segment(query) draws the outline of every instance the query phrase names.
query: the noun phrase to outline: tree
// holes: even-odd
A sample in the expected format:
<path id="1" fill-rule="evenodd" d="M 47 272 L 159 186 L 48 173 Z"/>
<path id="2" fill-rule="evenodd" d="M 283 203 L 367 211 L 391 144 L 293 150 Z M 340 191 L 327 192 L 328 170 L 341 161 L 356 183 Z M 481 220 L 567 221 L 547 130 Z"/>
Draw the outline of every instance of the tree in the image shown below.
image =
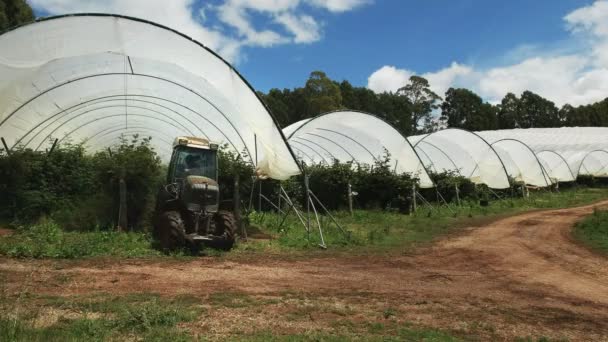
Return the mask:
<path id="1" fill-rule="evenodd" d="M 310 74 L 309 80 L 306 83 L 305 88 L 308 104 L 309 116 L 315 116 L 321 113 L 340 109 L 342 104 L 342 97 L 340 88 L 337 84 L 327 77 L 325 73 L 321 71 L 315 71 Z"/>
<path id="2" fill-rule="evenodd" d="M 411 76 L 408 84 L 398 90 L 397 94 L 406 98 L 411 105 L 411 132 L 414 133 L 419 132 L 418 127 L 421 121 L 427 118 L 429 118 L 433 110 L 440 108 L 437 102 L 441 101 L 441 98 L 431 90 L 428 82 L 425 78 L 418 76 Z"/>
<path id="3" fill-rule="evenodd" d="M 529 128 L 558 127 L 560 126 L 560 122 L 558 114 L 558 110 L 554 103 L 530 91 L 524 91 L 521 96 L 519 103 L 521 122 L 521 128 Z"/>
<path id="4" fill-rule="evenodd" d="M 521 127 L 520 123 L 519 100 L 515 94 L 511 93 L 507 93 L 503 99 L 498 107 L 498 129 L 510 129 L 517 128 Z"/>
<path id="5" fill-rule="evenodd" d="M 405 96 L 399 96 L 395 94 L 386 92 L 377 95 L 377 104 L 375 110 L 369 111 L 377 115 L 386 121 L 401 133 L 406 136 L 412 134 L 412 126 L 411 105 Z"/>
<path id="6" fill-rule="evenodd" d="M 561 126 L 568 126 L 568 122 L 572 119 L 575 114 L 576 111 L 574 107 L 569 104 L 564 104 L 558 113 L 559 120 L 561 124 Z"/>
<path id="7" fill-rule="evenodd" d="M 10 28 L 26 23 L 32 22 L 35 18 L 32 10 L 25 0 L 0 0 L 0 32 Z"/>
<path id="8" fill-rule="evenodd" d="M 450 88 L 446 93 L 444 101 L 441 106 L 443 119 L 446 120 L 448 127 L 461 128 L 469 130 L 488 130 L 497 128 L 497 115 L 495 107 L 487 103 L 483 103 L 482 99 L 476 94 L 468 89 L 460 88 Z"/>

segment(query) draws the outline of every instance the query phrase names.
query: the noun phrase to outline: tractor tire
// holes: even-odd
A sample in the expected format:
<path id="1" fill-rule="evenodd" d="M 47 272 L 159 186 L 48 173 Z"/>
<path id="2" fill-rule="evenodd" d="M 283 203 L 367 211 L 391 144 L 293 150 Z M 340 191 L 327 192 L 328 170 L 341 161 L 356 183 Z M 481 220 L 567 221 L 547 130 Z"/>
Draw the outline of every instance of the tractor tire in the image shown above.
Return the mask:
<path id="1" fill-rule="evenodd" d="M 173 251 L 182 248 L 186 246 L 186 241 L 185 224 L 179 212 L 177 211 L 168 211 L 160 214 L 155 230 L 155 235 L 157 238 L 163 251 Z"/>
<path id="2" fill-rule="evenodd" d="M 231 249 L 234 245 L 236 240 L 237 224 L 234 216 L 232 212 L 226 211 L 220 211 L 214 215 L 214 233 L 218 238 L 215 242 L 213 247 L 223 250 L 227 251 Z"/>

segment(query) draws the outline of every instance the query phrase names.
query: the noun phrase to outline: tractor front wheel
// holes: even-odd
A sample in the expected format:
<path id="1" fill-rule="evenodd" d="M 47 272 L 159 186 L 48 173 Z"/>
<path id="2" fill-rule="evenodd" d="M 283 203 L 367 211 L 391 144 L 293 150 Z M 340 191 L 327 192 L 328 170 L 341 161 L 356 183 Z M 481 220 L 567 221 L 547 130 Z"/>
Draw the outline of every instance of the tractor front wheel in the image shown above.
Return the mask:
<path id="1" fill-rule="evenodd" d="M 185 247 L 186 240 L 185 225 L 180 213 L 177 211 L 168 211 L 160 214 L 155 229 L 155 235 L 159 241 L 161 249 L 165 251 L 173 251 L 177 249 Z"/>
<path id="2" fill-rule="evenodd" d="M 214 235 L 218 237 L 215 242 L 213 247 L 224 250 L 230 250 L 234 245 L 236 238 L 237 225 L 236 220 L 232 212 L 226 211 L 220 211 L 214 215 L 215 230 Z"/>

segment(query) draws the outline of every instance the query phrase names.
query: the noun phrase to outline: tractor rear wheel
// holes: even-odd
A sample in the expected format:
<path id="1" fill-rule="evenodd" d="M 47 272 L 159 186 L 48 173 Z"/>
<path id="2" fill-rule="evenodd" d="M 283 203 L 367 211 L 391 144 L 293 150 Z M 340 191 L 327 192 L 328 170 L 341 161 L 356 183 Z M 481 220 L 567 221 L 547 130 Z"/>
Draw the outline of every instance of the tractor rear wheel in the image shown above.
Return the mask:
<path id="1" fill-rule="evenodd" d="M 155 230 L 155 234 L 160 244 L 161 249 L 165 251 L 171 251 L 185 247 L 186 241 L 185 224 L 179 212 L 177 211 L 168 211 L 160 214 Z"/>
<path id="2" fill-rule="evenodd" d="M 234 216 L 232 212 L 226 211 L 220 211 L 214 215 L 214 225 L 215 223 L 214 235 L 218 237 L 215 242 L 213 247 L 224 250 L 230 250 L 234 245 L 236 238 L 237 224 Z"/>

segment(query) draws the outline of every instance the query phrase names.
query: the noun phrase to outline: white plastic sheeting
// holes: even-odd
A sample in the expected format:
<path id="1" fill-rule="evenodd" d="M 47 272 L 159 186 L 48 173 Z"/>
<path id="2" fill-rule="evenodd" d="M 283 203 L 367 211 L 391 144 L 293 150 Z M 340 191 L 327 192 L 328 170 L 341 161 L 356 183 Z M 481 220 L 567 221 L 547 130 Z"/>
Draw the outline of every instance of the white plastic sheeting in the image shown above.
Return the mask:
<path id="1" fill-rule="evenodd" d="M 504 164 L 508 174 L 515 182 L 527 184 L 542 187 L 550 186 L 553 183 L 536 155 L 530 148 L 520 141 L 512 139 L 503 139 L 492 143 L 492 145 Z"/>
<path id="2" fill-rule="evenodd" d="M 608 151 L 604 150 L 596 150 L 592 151 L 585 156 L 582 162 L 579 170 L 579 174 L 588 175 L 592 175 L 596 177 L 608 177 Z"/>
<path id="3" fill-rule="evenodd" d="M 553 183 L 560 182 L 566 182 L 575 181 L 576 179 L 575 173 L 573 173 L 570 167 L 565 159 L 559 154 L 553 151 L 544 150 L 536 153 L 537 158 L 538 158 L 546 172 L 548 173 L 549 177 Z"/>
<path id="4" fill-rule="evenodd" d="M 500 189 L 509 188 L 510 184 L 505 166 L 499 156 L 491 145 L 477 134 L 459 129 L 447 129 L 426 135 L 414 136 L 408 138 L 417 151 L 428 170 L 437 172 L 450 171 L 455 171 L 477 184 L 485 184 L 491 188 Z"/>
<path id="5" fill-rule="evenodd" d="M 420 178 L 419 185 L 424 188 L 431 188 L 433 184 L 420 159 L 408 141 L 396 130 L 382 119 L 367 113 L 352 111 L 338 111 L 320 115 L 312 119 L 303 120 L 286 127 L 284 131 L 290 144 L 299 158 L 309 163 L 321 163 L 330 164 L 335 160 L 342 162 L 352 161 L 357 163 L 373 165 L 376 160 L 381 160 L 387 151 L 390 155 L 390 159 L 396 173 L 409 173 Z"/>
<path id="6" fill-rule="evenodd" d="M 165 157 L 170 154 L 173 137 L 180 135 L 202 136 L 219 143 L 225 143 L 256 163 L 260 174 L 277 179 L 285 179 L 300 172 L 294 156 L 271 115 L 249 84 L 228 63 L 196 41 L 166 27 L 132 18 L 109 15 L 86 14 L 50 18 L 18 28 L 0 35 L 0 136 L 4 137 L 11 148 L 18 145 L 36 149 L 48 148 L 52 138 L 77 142 L 85 140 L 92 150 L 102 149 L 117 142 L 121 135 L 139 134 L 153 137 L 152 142 L 157 150 Z"/>
<path id="7" fill-rule="evenodd" d="M 580 175 L 590 175 L 598 177 L 607 177 L 608 173 L 605 167 L 608 163 L 608 153 L 602 153 L 608 150 L 608 128 L 600 127 L 563 127 L 561 128 L 544 128 L 486 131 L 478 132 L 479 135 L 492 142 L 507 138 L 516 139 L 526 144 L 537 154 L 542 154 L 542 159 L 552 166 L 545 166 L 550 177 L 561 181 L 570 181 Z M 556 154 L 567 163 L 570 175 L 561 163 L 553 156 L 549 156 L 549 152 Z M 553 162 L 549 163 L 549 158 Z"/>

